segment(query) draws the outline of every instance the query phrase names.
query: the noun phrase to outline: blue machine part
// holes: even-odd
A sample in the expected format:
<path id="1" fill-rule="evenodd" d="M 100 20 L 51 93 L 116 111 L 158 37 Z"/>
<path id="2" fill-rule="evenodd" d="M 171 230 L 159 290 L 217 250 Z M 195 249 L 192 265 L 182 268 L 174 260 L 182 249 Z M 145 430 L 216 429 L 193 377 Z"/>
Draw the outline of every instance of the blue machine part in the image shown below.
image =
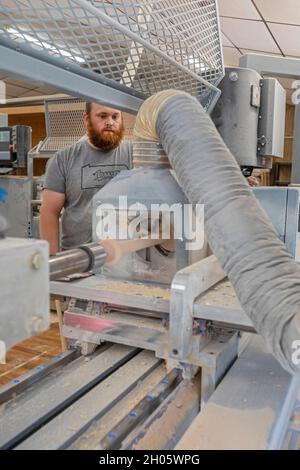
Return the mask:
<path id="1" fill-rule="evenodd" d="M 1 202 L 4 203 L 5 201 L 5 199 L 8 194 L 7 190 L 3 188 L 0 187 L 0 204 Z"/>

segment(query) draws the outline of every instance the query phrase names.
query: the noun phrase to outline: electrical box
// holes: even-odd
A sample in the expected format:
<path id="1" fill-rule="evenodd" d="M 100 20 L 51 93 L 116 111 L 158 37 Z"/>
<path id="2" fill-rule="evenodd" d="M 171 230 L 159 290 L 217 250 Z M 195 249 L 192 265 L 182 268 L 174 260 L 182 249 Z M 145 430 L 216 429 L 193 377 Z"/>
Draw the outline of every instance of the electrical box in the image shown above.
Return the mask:
<path id="1" fill-rule="evenodd" d="M 31 147 L 31 127 L 21 125 L 17 125 L 12 127 L 8 126 L 4 126 L 0 127 L 0 167 L 27 168 L 27 156 L 29 151 Z"/>
<path id="2" fill-rule="evenodd" d="M 284 142 L 285 120 L 286 92 L 277 80 L 273 78 L 264 78 L 255 71 L 250 69 L 234 67 L 227 67 L 225 76 L 220 84 L 221 96 L 212 114 L 212 118 L 221 136 L 243 170 L 249 171 L 250 175 L 253 168 L 272 168 L 272 157 L 283 157 Z"/>
<path id="3" fill-rule="evenodd" d="M 279 82 L 273 78 L 263 78 L 261 81 L 261 106 L 258 124 L 258 155 L 262 156 L 283 157 L 284 149 L 285 116 L 286 100 L 286 92 Z"/>

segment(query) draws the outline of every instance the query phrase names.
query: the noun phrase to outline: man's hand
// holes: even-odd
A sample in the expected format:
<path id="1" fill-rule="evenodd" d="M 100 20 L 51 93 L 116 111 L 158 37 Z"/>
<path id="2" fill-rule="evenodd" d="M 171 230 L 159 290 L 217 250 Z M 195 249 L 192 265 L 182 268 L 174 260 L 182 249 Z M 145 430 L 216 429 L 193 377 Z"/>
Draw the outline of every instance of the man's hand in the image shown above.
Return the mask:
<path id="1" fill-rule="evenodd" d="M 259 182 L 257 178 L 253 176 L 249 176 L 247 179 L 248 183 L 251 187 L 259 186 Z"/>

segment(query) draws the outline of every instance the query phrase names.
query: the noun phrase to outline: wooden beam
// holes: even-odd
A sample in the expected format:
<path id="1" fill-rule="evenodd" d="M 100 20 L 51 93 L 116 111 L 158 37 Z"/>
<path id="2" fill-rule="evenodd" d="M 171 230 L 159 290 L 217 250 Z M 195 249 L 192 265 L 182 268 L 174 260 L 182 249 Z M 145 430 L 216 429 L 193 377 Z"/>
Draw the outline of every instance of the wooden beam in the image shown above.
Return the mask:
<path id="1" fill-rule="evenodd" d="M 7 107 L 0 107 L 0 111 L 1 113 L 10 115 L 13 114 L 13 115 L 20 114 L 29 114 L 40 113 L 44 113 L 45 111 L 44 105 L 36 105 L 34 106 L 27 106 Z"/>

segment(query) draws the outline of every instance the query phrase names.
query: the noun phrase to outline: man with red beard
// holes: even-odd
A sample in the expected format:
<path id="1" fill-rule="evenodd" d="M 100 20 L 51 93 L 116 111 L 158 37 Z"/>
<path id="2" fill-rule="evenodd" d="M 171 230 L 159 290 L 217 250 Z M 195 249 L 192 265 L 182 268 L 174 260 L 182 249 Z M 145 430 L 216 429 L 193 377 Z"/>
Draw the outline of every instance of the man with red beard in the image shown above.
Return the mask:
<path id="1" fill-rule="evenodd" d="M 91 241 L 92 235 L 92 199 L 95 193 L 121 171 L 132 168 L 132 148 L 130 142 L 122 140 L 124 131 L 123 118 L 120 111 L 97 104 L 87 102 L 84 117 L 84 123 L 87 130 L 87 136 L 72 146 L 57 152 L 51 160 L 46 172 L 40 215 L 40 232 L 41 238 L 49 241 L 50 255 L 54 255 L 60 250 L 71 249 Z M 59 219 L 63 208 L 62 220 L 61 247 L 59 241 Z"/>

